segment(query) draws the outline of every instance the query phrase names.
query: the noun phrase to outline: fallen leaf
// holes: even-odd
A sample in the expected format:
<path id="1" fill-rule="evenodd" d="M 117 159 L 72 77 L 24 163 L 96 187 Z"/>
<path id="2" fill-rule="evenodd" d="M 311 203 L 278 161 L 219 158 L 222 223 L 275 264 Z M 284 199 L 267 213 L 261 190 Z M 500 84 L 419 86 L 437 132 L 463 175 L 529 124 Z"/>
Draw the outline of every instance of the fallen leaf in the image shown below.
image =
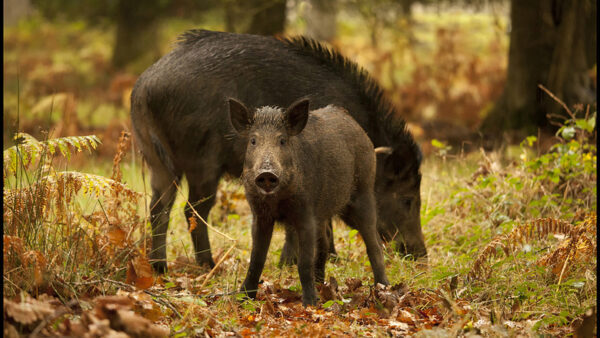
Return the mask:
<path id="1" fill-rule="evenodd" d="M 43 273 L 45 270 L 47 263 L 45 258 L 41 252 L 35 250 L 31 250 L 26 252 L 22 256 L 24 266 L 33 266 L 34 277 L 35 285 L 40 286 L 43 282 Z"/>
<path id="2" fill-rule="evenodd" d="M 265 300 L 265 301 L 262 305 L 260 311 L 260 315 L 263 316 L 267 315 L 271 316 L 275 314 L 275 309 L 273 304 L 267 296 Z"/>
<path id="3" fill-rule="evenodd" d="M 148 260 L 145 256 L 141 256 L 141 255 L 134 258 L 130 261 L 128 263 L 127 277 L 126 281 L 127 283 L 135 286 L 140 289 L 147 289 L 154 284 L 154 279 L 151 265 L 149 264 Z"/>
<path id="4" fill-rule="evenodd" d="M 132 308 L 133 304 L 133 300 L 129 297 L 125 295 L 116 295 L 114 296 L 102 296 L 95 299 L 96 304 L 95 309 L 95 315 L 100 319 L 104 319 L 108 318 L 107 311 L 113 311 L 117 309 L 124 309 L 128 310 Z"/>
<path id="5" fill-rule="evenodd" d="M 22 302 L 17 303 L 4 298 L 4 306 L 3 306 L 5 314 L 13 319 L 17 323 L 28 325 L 44 319 L 54 313 L 54 308 L 47 302 L 42 302 L 28 296 L 26 296 Z"/>
<path id="6" fill-rule="evenodd" d="M 120 248 L 124 248 L 126 244 L 126 241 L 127 233 L 123 230 L 117 227 L 111 227 L 111 228 L 106 234 L 110 243 L 115 247 Z"/>
<path id="7" fill-rule="evenodd" d="M 320 292 L 320 296 L 321 300 L 325 302 L 331 300 L 338 300 L 342 299 L 342 298 L 338 291 L 338 284 L 336 280 L 333 276 L 331 276 L 328 283 L 323 283 L 325 284 L 321 285 Z"/>
<path id="8" fill-rule="evenodd" d="M 349 278 L 347 278 L 345 282 L 349 292 L 352 292 L 356 290 L 360 287 L 362 286 L 362 282 L 360 279 L 351 277 Z"/>
<path id="9" fill-rule="evenodd" d="M 114 312 L 109 311 L 110 327 L 115 330 L 124 332 L 134 337 L 156 338 L 161 337 L 167 337 L 170 331 L 168 328 L 153 324 L 150 320 L 138 315 L 132 311 L 128 310 L 117 310 Z"/>

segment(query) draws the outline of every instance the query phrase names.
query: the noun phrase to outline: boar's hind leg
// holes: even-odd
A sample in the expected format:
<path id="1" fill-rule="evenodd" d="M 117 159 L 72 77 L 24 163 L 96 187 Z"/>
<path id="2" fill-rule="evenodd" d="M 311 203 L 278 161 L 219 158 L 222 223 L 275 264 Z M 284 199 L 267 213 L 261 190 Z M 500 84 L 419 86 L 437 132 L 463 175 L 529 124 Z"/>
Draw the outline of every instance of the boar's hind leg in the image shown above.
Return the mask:
<path id="1" fill-rule="evenodd" d="M 282 266 L 288 266 L 295 265 L 297 262 L 298 244 L 298 240 L 296 232 L 292 227 L 286 226 L 285 229 L 285 242 L 281 252 L 280 260 L 278 265 L 281 269 Z"/>
<path id="2" fill-rule="evenodd" d="M 365 242 L 367 252 L 372 268 L 374 274 L 375 284 L 380 283 L 385 285 L 389 284 L 385 271 L 383 252 L 379 238 L 379 236 L 376 231 L 376 208 L 375 199 L 372 193 L 362 193 L 355 197 L 342 216 L 342 219 L 350 226 L 357 229 Z"/>
<path id="3" fill-rule="evenodd" d="M 279 261 L 278 267 L 295 265 L 297 263 L 298 243 L 297 235 L 294 229 L 286 226 L 285 231 L 285 243 L 281 251 L 280 261 Z M 333 257 L 337 256 L 337 253 L 335 249 L 334 242 L 332 223 L 332 219 L 329 219 L 326 225 L 327 237 L 329 251 L 329 255 Z"/>
<path id="4" fill-rule="evenodd" d="M 270 220 L 254 216 L 252 227 L 252 247 L 250 263 L 246 277 L 241 287 L 241 291 L 246 293 L 250 298 L 255 298 L 258 289 L 258 285 L 264 266 L 272 235 L 274 222 Z"/>
<path id="5" fill-rule="evenodd" d="M 203 221 L 197 219 L 196 211 L 205 222 L 210 210 L 215 205 L 215 197 L 218 181 L 216 178 L 211 180 L 203 179 L 203 183 L 199 184 L 194 177 L 188 177 L 189 189 L 189 203 L 193 206 L 194 210 L 192 210 L 188 203 L 185 208 L 185 213 L 188 224 L 191 217 L 196 217 L 196 226 L 191 232 L 191 236 L 195 251 L 196 263 L 199 265 L 207 265 L 212 268 L 215 264 L 211 254 L 211 250 L 210 245 L 207 228 Z"/>
<path id="6" fill-rule="evenodd" d="M 334 244 L 334 237 L 333 232 L 332 219 L 329 219 L 326 225 L 327 236 L 329 251 L 329 255 L 332 256 L 337 256 L 337 253 Z"/>
<path id="7" fill-rule="evenodd" d="M 149 256 L 152 265 L 155 271 L 159 273 L 165 273 L 167 270 L 166 257 L 166 235 L 168 227 L 169 215 L 175 198 L 176 192 L 175 184 L 179 184 L 179 178 L 172 175 L 162 166 L 153 166 L 148 162 L 152 173 L 151 177 L 152 197 L 150 207 L 150 216 L 152 228 L 152 249 Z"/>

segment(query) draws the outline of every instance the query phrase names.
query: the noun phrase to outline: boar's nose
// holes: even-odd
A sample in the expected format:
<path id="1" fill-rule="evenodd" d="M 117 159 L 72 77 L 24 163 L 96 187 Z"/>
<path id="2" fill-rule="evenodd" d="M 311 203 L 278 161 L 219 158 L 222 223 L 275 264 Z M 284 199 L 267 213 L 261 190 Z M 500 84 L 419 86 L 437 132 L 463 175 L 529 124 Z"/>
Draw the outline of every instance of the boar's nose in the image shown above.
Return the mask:
<path id="1" fill-rule="evenodd" d="M 262 173 L 257 176 L 255 180 L 255 184 L 263 190 L 268 193 L 272 191 L 277 187 L 279 183 L 279 179 L 278 178 L 274 173 L 270 172 L 267 171 Z"/>

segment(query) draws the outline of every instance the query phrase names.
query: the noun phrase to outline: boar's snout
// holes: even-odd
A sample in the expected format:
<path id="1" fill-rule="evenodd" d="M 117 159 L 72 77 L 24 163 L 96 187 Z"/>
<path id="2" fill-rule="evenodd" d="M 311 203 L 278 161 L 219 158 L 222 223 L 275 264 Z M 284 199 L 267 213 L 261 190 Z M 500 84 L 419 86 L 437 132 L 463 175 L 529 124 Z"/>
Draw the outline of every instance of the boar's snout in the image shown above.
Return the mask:
<path id="1" fill-rule="evenodd" d="M 255 184 L 260 188 L 261 192 L 265 194 L 269 194 L 273 192 L 278 187 L 279 183 L 279 179 L 277 175 L 270 171 L 264 171 L 258 175 L 255 179 Z"/>
<path id="2" fill-rule="evenodd" d="M 396 250 L 403 255 L 410 255 L 410 258 L 415 259 L 427 259 L 427 251 L 423 241 L 405 241 L 401 238 L 397 238 L 396 243 Z"/>

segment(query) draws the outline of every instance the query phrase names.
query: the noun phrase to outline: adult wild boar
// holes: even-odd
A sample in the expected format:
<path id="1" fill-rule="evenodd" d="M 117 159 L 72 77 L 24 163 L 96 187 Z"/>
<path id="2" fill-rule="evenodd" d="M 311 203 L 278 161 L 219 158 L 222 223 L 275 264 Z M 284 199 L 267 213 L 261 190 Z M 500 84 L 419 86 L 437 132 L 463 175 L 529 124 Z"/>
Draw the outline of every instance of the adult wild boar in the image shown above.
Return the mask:
<path id="1" fill-rule="evenodd" d="M 219 178 L 226 172 L 236 177 L 241 175 L 246 141 L 237 137 L 229 123 L 226 97 L 235 97 L 252 107 L 271 106 L 287 107 L 297 98 L 309 95 L 313 108 L 317 109 L 332 104 L 345 108 L 365 131 L 375 147 L 387 147 L 377 157 L 375 191 L 378 209 L 377 230 L 384 240 L 395 242 L 397 251 L 425 257 L 426 251 L 420 221 L 420 175 L 421 152 L 402 120 L 384 97 L 381 89 L 364 70 L 337 52 L 307 38 L 278 39 L 270 37 L 199 30 L 192 30 L 183 34 L 176 48 L 148 68 L 137 80 L 131 96 L 131 115 L 134 133 L 151 172 L 151 183 L 153 194 L 151 202 L 152 242 L 151 258 L 155 269 L 160 272 L 166 271 L 166 234 L 170 212 L 176 192 L 175 184 L 185 173 L 189 186 L 189 199 L 201 217 L 206 218 L 214 202 Z M 191 234 L 198 264 L 214 265 L 206 227 L 200 221 Z M 286 235 L 286 244 L 282 253 L 282 261 L 291 260 L 293 251 Z M 194 216 L 192 210 L 186 209 L 187 218 Z"/>
<path id="2" fill-rule="evenodd" d="M 376 283 L 389 284 L 385 271 L 383 255 L 376 229 L 376 205 L 374 193 L 376 162 L 372 144 L 363 130 L 344 110 L 334 106 L 329 106 L 309 113 L 309 100 L 305 99 L 294 103 L 285 111 L 275 107 L 263 107 L 251 112 L 242 102 L 229 99 L 231 124 L 247 143 L 242 176 L 242 180 L 253 215 L 251 260 L 242 290 L 254 298 L 265 262 L 275 221 L 283 222 L 288 228 L 293 228 L 301 243 L 298 254 L 298 269 L 303 291 L 303 305 L 315 305 L 317 300 L 314 283 L 324 281 L 329 242 L 327 238 L 327 225 L 333 216 L 338 215 L 349 225 L 357 229 L 364 240 Z"/>

